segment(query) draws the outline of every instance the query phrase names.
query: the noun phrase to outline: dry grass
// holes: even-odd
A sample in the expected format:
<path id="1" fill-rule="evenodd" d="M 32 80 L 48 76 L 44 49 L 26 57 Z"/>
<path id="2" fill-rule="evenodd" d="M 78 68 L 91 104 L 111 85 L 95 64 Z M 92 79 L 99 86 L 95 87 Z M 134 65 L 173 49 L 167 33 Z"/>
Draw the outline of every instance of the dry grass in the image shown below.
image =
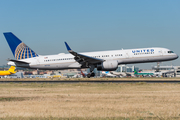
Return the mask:
<path id="1" fill-rule="evenodd" d="M 171 78 L 167 78 L 159 77 L 161 78 L 153 77 L 147 77 L 143 78 L 143 77 L 141 78 L 138 77 L 134 78 L 7 78 L 9 79 L 5 78 L 1 78 L 0 81 L 84 81 L 88 80 L 93 81 L 109 81 L 107 80 L 112 81 L 122 81 L 120 80 L 125 81 L 123 80 L 130 81 L 145 81 L 143 80 L 149 81 L 153 81 L 151 80 L 157 81 L 155 80 L 162 81 L 180 81 L 180 77 Z"/>
<path id="2" fill-rule="evenodd" d="M 5 119 L 45 119 L 101 119 L 146 119 L 150 120 L 159 119 L 180 119 L 180 84 L 148 84 L 144 83 L 122 84 L 117 84 L 113 83 L 105 84 L 101 83 L 97 84 L 90 83 L 68 84 L 17 84 L 12 83 L 8 84 L 0 84 L 0 118 Z"/>

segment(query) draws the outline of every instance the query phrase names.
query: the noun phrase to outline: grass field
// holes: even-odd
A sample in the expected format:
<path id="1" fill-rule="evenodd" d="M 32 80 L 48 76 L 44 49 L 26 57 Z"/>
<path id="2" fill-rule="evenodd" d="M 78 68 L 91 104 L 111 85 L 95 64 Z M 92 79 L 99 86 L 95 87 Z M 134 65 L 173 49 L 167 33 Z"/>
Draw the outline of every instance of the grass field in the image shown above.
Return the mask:
<path id="1" fill-rule="evenodd" d="M 126 120 L 130 119 L 141 120 L 145 120 L 176 119 L 180 119 L 180 84 L 174 84 L 156 83 L 158 84 L 136 83 L 131 84 L 129 83 L 123 83 L 119 84 L 113 83 L 105 84 L 101 83 L 97 84 L 93 83 L 63 84 L 39 84 L 35 83 L 31 84 L 20 84 L 11 83 L 7 84 L 0 84 L 0 119 L 10 119 L 14 120 L 25 119 L 29 120 L 38 119 L 38 120 L 45 119 L 70 119 L 74 120 L 78 119 L 82 120 L 83 119 L 97 119 L 101 120 L 114 119 L 122 119 Z"/>
<path id="2" fill-rule="evenodd" d="M 119 81 L 123 80 L 130 81 L 137 81 L 135 80 L 141 81 L 145 81 L 143 80 L 150 81 L 155 80 L 162 81 L 160 80 L 165 81 L 170 81 L 168 80 L 176 81 L 180 81 L 180 77 L 167 78 L 159 77 L 161 78 L 153 77 L 143 77 L 145 78 L 141 77 L 142 78 L 138 77 L 134 77 L 136 78 L 9 78 L 11 79 L 7 78 L 1 78 L 0 81 L 70 81 L 68 80 L 75 81 L 84 81 L 88 80 L 93 81 L 103 81 L 101 80 L 106 81 L 110 80 L 113 81 Z"/>

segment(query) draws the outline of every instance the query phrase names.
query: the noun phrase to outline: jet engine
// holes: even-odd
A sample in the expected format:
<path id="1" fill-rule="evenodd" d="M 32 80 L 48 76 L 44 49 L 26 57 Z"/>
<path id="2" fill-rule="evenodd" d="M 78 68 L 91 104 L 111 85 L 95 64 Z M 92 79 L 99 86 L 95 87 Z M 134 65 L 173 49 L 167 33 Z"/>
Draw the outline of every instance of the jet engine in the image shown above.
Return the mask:
<path id="1" fill-rule="evenodd" d="M 104 71 L 113 71 L 117 69 L 118 67 L 118 62 L 115 60 L 111 60 L 113 61 L 105 61 L 100 64 L 97 65 L 97 70 Z"/>

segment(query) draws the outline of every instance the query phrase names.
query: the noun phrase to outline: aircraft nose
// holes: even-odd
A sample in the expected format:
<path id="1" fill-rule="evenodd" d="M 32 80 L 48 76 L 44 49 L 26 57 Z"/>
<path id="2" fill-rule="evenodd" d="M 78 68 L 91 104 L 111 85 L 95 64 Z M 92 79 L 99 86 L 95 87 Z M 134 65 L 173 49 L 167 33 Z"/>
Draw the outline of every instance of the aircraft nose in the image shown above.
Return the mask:
<path id="1" fill-rule="evenodd" d="M 176 53 L 175 55 L 175 59 L 177 59 L 179 57 Z"/>

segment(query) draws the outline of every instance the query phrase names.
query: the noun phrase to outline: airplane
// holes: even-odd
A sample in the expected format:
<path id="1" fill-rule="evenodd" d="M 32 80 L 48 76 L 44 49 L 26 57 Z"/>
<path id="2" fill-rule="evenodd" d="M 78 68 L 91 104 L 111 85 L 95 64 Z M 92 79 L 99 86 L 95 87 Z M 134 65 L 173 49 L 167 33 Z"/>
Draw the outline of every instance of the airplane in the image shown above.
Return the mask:
<path id="1" fill-rule="evenodd" d="M 71 77 L 73 78 L 81 78 L 81 74 L 76 74 Z"/>
<path id="2" fill-rule="evenodd" d="M 8 69 L 10 70 L 4 71 L 0 71 L 0 76 L 2 76 L 14 74 L 16 73 L 15 68 L 15 66 L 12 66 Z"/>
<path id="3" fill-rule="evenodd" d="M 88 73 L 84 72 L 81 70 L 81 74 L 84 78 L 88 76 Z"/>
<path id="4" fill-rule="evenodd" d="M 130 72 L 122 72 L 110 71 L 111 74 L 121 77 L 133 76 L 134 75 Z"/>
<path id="5" fill-rule="evenodd" d="M 147 73 L 143 72 L 137 72 L 135 69 L 134 71 L 134 75 L 137 76 L 154 76 L 154 73 L 152 72 L 145 72 Z"/>
<path id="6" fill-rule="evenodd" d="M 117 75 L 112 74 L 108 71 L 102 71 L 102 75 L 106 77 L 116 77 Z"/>
<path id="7" fill-rule="evenodd" d="M 155 74 L 153 73 L 145 73 L 141 72 L 141 73 L 136 71 L 135 69 L 134 72 L 122 72 L 110 71 L 111 74 L 121 77 L 125 77 L 132 76 L 130 77 L 138 76 L 143 75 L 141 76 L 146 76 L 151 75 L 151 76 Z"/>
<path id="8" fill-rule="evenodd" d="M 116 50 L 106 51 L 90 52 L 78 53 L 72 50 L 66 42 L 65 41 L 65 45 L 67 49 L 70 54 L 61 53 L 56 55 L 41 55 L 37 54 L 30 48 L 12 33 L 7 31 L 4 35 L 8 43 L 15 58 L 16 59 L 8 59 L 9 62 L 6 64 L 10 65 L 20 67 L 36 69 L 49 70 L 54 70 L 73 69 L 90 68 L 90 73 L 87 78 L 94 77 L 95 75 L 94 71 L 93 73 L 94 68 L 97 68 L 97 70 L 102 71 L 115 71 L 118 67 L 118 65 L 123 64 L 145 63 L 150 62 L 157 62 L 174 60 L 178 58 L 178 55 L 176 54 L 172 51 L 166 48 L 155 47 L 149 48 L 128 49 L 124 50 Z"/>

